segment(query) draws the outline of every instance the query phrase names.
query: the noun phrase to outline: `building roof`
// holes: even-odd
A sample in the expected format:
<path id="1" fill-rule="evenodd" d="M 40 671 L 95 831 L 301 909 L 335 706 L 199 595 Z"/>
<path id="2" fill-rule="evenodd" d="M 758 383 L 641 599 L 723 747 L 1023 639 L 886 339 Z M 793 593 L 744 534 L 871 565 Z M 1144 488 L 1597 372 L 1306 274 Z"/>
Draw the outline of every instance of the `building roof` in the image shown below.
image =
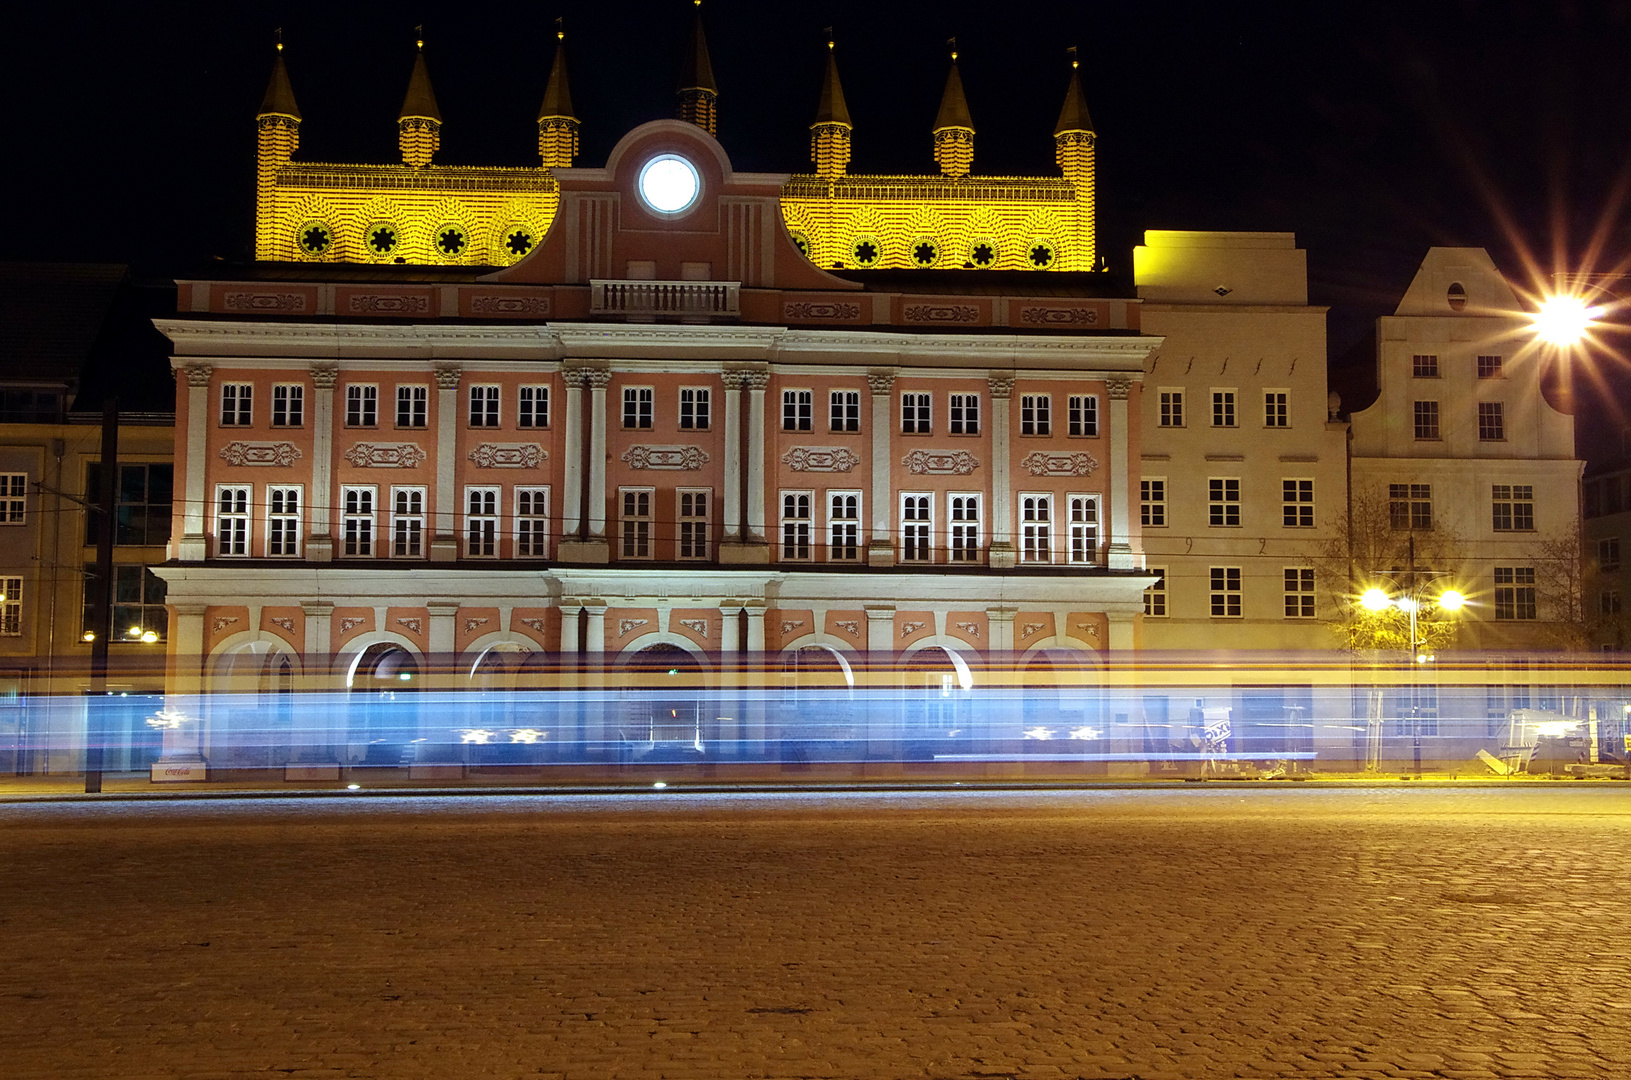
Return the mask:
<path id="1" fill-rule="evenodd" d="M 707 47 L 700 8 L 700 0 L 696 0 L 696 10 L 690 40 L 683 56 L 678 89 L 702 89 L 717 93 L 718 89 L 715 80 Z"/>
<path id="2" fill-rule="evenodd" d="M 41 381 L 68 384 L 76 380 L 94 348 L 128 274 L 127 266 L 110 264 L 0 263 L 0 381 Z"/>
<path id="3" fill-rule="evenodd" d="M 1073 65 L 1065 99 L 1055 127 L 1055 136 L 1068 132 L 1091 132 L 1095 130 L 1077 68 Z"/>
<path id="4" fill-rule="evenodd" d="M 843 93 L 830 41 L 828 60 L 817 110 L 813 125 L 830 124 L 834 123 L 852 126 L 852 122 Z"/>
<path id="5" fill-rule="evenodd" d="M 934 126 L 934 131 L 949 128 L 964 128 L 972 131 L 974 128 L 954 54 L 941 102 Z"/>

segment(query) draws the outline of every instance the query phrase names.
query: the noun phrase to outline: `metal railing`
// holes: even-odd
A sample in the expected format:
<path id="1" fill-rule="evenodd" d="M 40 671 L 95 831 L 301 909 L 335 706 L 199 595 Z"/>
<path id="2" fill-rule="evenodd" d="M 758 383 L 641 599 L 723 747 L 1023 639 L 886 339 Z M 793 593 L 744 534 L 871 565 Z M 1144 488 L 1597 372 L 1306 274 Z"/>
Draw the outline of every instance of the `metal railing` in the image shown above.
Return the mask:
<path id="1" fill-rule="evenodd" d="M 734 318 L 740 314 L 739 302 L 740 282 L 656 280 L 616 280 L 592 279 L 591 284 L 591 314 L 599 316 L 670 316 L 704 318 Z"/>

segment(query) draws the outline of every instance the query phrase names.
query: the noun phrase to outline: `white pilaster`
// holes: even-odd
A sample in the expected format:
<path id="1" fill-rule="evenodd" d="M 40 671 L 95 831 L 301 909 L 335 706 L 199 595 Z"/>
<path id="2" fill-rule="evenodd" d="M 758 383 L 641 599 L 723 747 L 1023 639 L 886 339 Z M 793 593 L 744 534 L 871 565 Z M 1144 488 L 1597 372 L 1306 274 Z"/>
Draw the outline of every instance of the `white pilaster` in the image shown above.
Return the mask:
<path id="1" fill-rule="evenodd" d="M 750 540 L 764 542 L 766 521 L 765 462 L 766 435 L 765 400 L 768 372 L 748 372 L 741 377 L 748 394 L 748 457 L 746 473 L 747 493 L 747 533 Z"/>
<path id="2" fill-rule="evenodd" d="M 324 600 L 310 600 L 300 602 L 305 617 L 303 637 L 302 668 L 308 690 L 327 690 L 326 677 L 330 666 L 332 614 L 335 606 L 332 602 Z"/>
<path id="3" fill-rule="evenodd" d="M 204 621 L 207 605 L 203 603 L 177 603 L 172 606 L 176 614 L 176 622 L 171 640 L 176 671 L 166 694 L 166 711 L 181 717 L 179 724 L 163 730 L 161 753 L 162 759 L 197 759 L 201 753 L 203 736 L 205 700 L 203 692 L 204 644 Z"/>
<path id="4" fill-rule="evenodd" d="M 1135 619 L 1133 613 L 1113 611 L 1107 613 L 1108 627 L 1108 648 L 1113 653 L 1130 652 L 1134 647 L 1134 631 Z"/>
<path id="5" fill-rule="evenodd" d="M 991 403 L 991 428 L 992 432 L 990 516 L 991 525 L 988 564 L 995 569 L 1013 568 L 1016 563 L 1016 551 L 1013 541 L 1013 498 L 1011 486 L 1011 400 L 1014 381 L 1012 376 L 1001 373 L 991 373 L 989 380 Z"/>
<path id="6" fill-rule="evenodd" d="M 725 394 L 724 407 L 724 445 L 723 540 L 729 543 L 740 542 L 742 538 L 741 457 L 740 378 L 733 372 L 727 372 L 724 377 Z"/>
<path id="7" fill-rule="evenodd" d="M 188 419 L 186 453 L 186 478 L 184 488 L 183 533 L 175 549 L 176 557 L 182 561 L 201 561 L 207 557 L 209 542 L 206 522 L 210 501 L 206 481 L 206 454 L 211 412 L 210 391 L 212 368 L 206 365 L 190 365 L 184 368 L 188 387 Z"/>
<path id="8" fill-rule="evenodd" d="M 868 374 L 872 404 L 871 427 L 871 537 L 868 547 L 868 564 L 874 566 L 893 566 L 895 559 L 891 527 L 894 517 L 891 477 L 892 465 L 890 436 L 894 420 L 893 391 L 895 376 L 894 371 L 873 371 Z"/>
<path id="9" fill-rule="evenodd" d="M 587 515 L 589 539 L 605 540 L 606 532 L 607 470 L 606 466 L 607 444 L 607 389 L 611 376 L 610 371 L 597 369 L 585 373 L 591 389 L 591 428 L 589 462 L 589 483 Z"/>
<path id="10" fill-rule="evenodd" d="M 1107 473 L 1110 507 L 1107 563 L 1110 569 L 1135 569 L 1140 561 L 1130 542 L 1130 485 L 1133 475 L 1129 458 L 1130 436 L 1128 423 L 1131 380 L 1123 378 L 1106 379 L 1110 408 L 1110 461 Z"/>
<path id="11" fill-rule="evenodd" d="M 428 646 L 432 661 L 446 660 L 455 654 L 455 622 L 460 603 L 453 600 L 431 600 L 426 603 L 429 620 Z"/>
<path id="12" fill-rule="evenodd" d="M 558 606 L 560 614 L 560 645 L 559 652 L 563 655 L 576 655 L 579 651 L 579 633 L 580 613 L 584 606 L 573 598 L 563 597 Z"/>
<path id="13" fill-rule="evenodd" d="M 581 531 L 583 491 L 583 377 L 580 368 L 563 368 L 562 375 L 565 384 L 564 455 L 562 475 L 563 494 L 561 538 L 564 542 L 577 539 Z"/>
<path id="14" fill-rule="evenodd" d="M 991 654 L 999 656 L 1014 651 L 1014 622 L 1018 608 L 1006 606 L 992 606 L 987 608 L 989 649 Z"/>
<path id="15" fill-rule="evenodd" d="M 456 488 L 456 467 L 458 416 L 458 389 L 462 370 L 458 365 L 437 364 L 435 370 L 438 394 L 436 477 L 434 500 L 434 531 L 430 546 L 429 558 L 433 561 L 451 562 L 458 556 L 457 513 L 459 494 Z"/>
<path id="16" fill-rule="evenodd" d="M 867 621 L 867 649 L 875 653 L 891 653 L 895 647 L 895 605 L 866 605 L 865 610 Z"/>
<path id="17" fill-rule="evenodd" d="M 767 644 L 765 624 L 766 604 L 763 600 L 754 599 L 746 602 L 744 606 L 747 616 L 747 652 L 756 655 L 765 653 Z"/>
<path id="18" fill-rule="evenodd" d="M 314 365 L 310 371 L 314 386 L 312 415 L 313 431 L 313 447 L 309 488 L 306 496 L 309 525 L 305 551 L 308 562 L 329 562 L 333 557 L 332 513 L 333 423 L 333 401 L 338 369 L 333 365 Z"/>
<path id="19" fill-rule="evenodd" d="M 721 620 L 720 653 L 733 654 L 740 650 L 740 616 L 743 605 L 738 601 L 728 601 L 720 605 Z"/>
<path id="20" fill-rule="evenodd" d="M 584 609 L 588 614 L 585 651 L 592 654 L 600 654 L 605 652 L 606 637 L 605 630 L 605 618 L 608 607 L 604 600 L 596 598 L 585 602 Z"/>

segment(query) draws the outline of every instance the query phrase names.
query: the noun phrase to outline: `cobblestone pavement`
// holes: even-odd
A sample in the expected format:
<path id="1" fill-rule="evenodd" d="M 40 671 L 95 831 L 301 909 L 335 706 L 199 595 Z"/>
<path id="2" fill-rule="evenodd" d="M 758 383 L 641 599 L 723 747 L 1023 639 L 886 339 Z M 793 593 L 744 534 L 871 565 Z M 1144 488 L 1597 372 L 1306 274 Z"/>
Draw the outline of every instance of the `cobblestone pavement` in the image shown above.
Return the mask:
<path id="1" fill-rule="evenodd" d="M 1631 788 L 1583 784 L 1541 789 L 1202 790 L 801 796 L 656 794 L 624 797 L 367 798 L 0 805 L 0 1077 L 274 1077 L 857 1078 L 1521 1077 L 1631 1077 Z"/>

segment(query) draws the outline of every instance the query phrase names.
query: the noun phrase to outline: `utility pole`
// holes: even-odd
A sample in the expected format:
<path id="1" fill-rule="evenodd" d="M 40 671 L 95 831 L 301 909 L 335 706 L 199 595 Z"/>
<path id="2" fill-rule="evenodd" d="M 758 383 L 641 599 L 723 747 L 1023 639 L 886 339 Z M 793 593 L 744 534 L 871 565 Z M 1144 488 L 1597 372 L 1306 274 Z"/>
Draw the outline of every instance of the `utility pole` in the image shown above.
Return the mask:
<path id="1" fill-rule="evenodd" d="M 1417 779 L 1422 777 L 1422 744 L 1421 719 L 1419 710 L 1420 672 L 1421 667 L 1418 638 L 1418 612 L 1419 602 L 1416 575 L 1414 535 L 1412 531 L 1407 538 L 1407 588 L 1410 646 L 1411 679 L 1410 684 L 1414 766 L 1414 772 Z"/>
<path id="2" fill-rule="evenodd" d="M 113 553 L 116 525 L 117 466 L 119 410 L 116 397 L 104 401 L 99 470 L 99 491 L 97 497 L 98 537 L 95 579 L 92 596 L 91 684 L 86 700 L 86 735 L 85 792 L 100 793 L 102 785 L 103 741 L 105 735 L 104 708 L 106 704 L 109 649 L 112 633 L 114 589 L 113 574 Z"/>

